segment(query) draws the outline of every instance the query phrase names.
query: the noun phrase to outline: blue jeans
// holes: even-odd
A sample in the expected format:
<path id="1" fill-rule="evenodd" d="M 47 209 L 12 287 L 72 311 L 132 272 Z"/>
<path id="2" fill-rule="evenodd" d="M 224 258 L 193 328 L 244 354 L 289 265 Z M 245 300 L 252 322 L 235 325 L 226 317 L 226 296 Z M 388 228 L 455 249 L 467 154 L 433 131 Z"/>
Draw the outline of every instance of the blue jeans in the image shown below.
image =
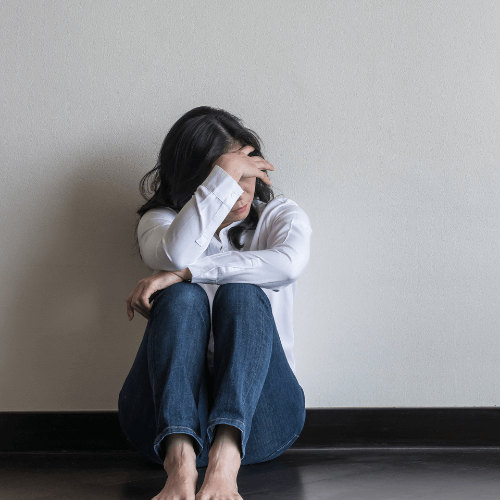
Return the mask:
<path id="1" fill-rule="evenodd" d="M 220 285 L 213 299 L 211 320 L 209 299 L 204 289 L 199 284 L 182 281 L 162 290 L 153 302 L 148 323 L 135 360 L 120 392 L 118 405 L 120 425 L 129 442 L 152 461 L 162 465 L 165 457 L 165 436 L 174 433 L 184 433 L 193 436 L 197 467 L 206 467 L 216 425 L 227 424 L 238 428 L 241 432 L 242 465 L 268 461 L 280 455 L 295 442 L 303 428 L 306 410 L 304 393 L 286 359 L 275 323 L 268 297 L 258 285 L 244 283 L 233 283 Z M 214 337 L 214 374 L 209 373 L 206 357 L 212 320 Z"/>

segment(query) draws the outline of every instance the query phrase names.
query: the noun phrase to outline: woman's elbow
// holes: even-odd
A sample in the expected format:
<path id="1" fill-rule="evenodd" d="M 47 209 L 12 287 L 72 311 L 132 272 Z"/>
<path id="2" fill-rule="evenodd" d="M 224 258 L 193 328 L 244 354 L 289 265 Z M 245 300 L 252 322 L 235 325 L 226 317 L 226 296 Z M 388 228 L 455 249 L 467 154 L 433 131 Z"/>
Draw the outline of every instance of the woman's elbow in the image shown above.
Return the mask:
<path id="1" fill-rule="evenodd" d="M 158 271 L 164 270 L 167 271 L 174 271 L 183 269 L 188 266 L 182 267 L 182 262 L 179 261 L 182 259 L 174 260 L 168 258 L 165 254 L 159 255 L 155 252 L 141 252 L 141 257 L 143 261 L 147 266 L 153 270 Z"/>
<path id="2" fill-rule="evenodd" d="M 308 264 L 309 260 L 309 255 L 301 257 L 301 259 L 292 261 L 290 266 L 288 266 L 288 273 L 287 271 L 288 279 L 292 282 L 297 281 L 302 274 L 305 270 Z"/>

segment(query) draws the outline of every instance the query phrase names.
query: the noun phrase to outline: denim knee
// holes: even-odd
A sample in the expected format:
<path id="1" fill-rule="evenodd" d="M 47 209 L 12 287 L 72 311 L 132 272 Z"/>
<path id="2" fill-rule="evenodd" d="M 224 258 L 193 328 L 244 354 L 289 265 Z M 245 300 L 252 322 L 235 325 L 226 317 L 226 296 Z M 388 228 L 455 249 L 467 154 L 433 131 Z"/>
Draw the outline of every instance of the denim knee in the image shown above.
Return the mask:
<path id="1" fill-rule="evenodd" d="M 213 301 L 223 299 L 224 301 L 231 300 L 240 300 L 240 296 L 243 296 L 244 300 L 254 300 L 260 298 L 262 299 L 271 307 L 269 299 L 264 291 L 257 285 L 250 283 L 225 283 L 227 284 L 220 285 L 215 294 Z"/>
<path id="2" fill-rule="evenodd" d="M 162 309 L 167 306 L 170 307 L 181 308 L 193 305 L 203 307 L 209 307 L 209 299 L 204 289 L 199 284 L 183 281 L 174 284 L 160 291 L 154 300 L 151 310 L 151 316 L 155 310 Z"/>

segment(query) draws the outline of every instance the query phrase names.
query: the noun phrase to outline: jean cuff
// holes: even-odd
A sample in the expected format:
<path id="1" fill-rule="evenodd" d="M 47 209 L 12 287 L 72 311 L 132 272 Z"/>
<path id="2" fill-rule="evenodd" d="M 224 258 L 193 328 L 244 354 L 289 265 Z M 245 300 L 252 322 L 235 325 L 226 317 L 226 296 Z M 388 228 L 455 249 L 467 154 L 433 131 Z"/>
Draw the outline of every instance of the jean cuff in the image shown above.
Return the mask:
<path id="1" fill-rule="evenodd" d="M 154 442 L 154 446 L 153 446 L 155 453 L 163 464 L 165 456 L 162 457 L 161 452 L 161 445 L 163 440 L 166 436 L 170 434 L 179 433 L 188 434 L 195 438 L 195 452 L 197 457 L 199 457 L 203 450 L 203 442 L 200 438 L 195 431 L 188 427 L 178 426 L 167 426 L 162 433 L 157 436 Z M 198 450 L 196 450 L 196 445 L 198 445 Z"/>
<path id="2" fill-rule="evenodd" d="M 237 428 L 241 431 L 241 449 L 242 451 L 241 456 L 241 460 L 243 460 L 245 453 L 245 446 L 246 442 L 245 437 L 245 425 L 242 421 L 234 419 L 222 418 L 211 419 L 207 424 L 208 444 L 209 448 L 211 447 L 214 437 L 214 426 L 221 424 L 231 425 Z"/>

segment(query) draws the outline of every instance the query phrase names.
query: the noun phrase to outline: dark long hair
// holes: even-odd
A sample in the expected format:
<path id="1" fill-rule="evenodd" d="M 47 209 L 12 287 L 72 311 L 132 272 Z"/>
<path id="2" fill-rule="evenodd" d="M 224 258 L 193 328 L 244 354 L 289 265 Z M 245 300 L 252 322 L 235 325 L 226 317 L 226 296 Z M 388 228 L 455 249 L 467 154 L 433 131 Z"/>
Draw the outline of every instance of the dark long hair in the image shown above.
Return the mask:
<path id="1" fill-rule="evenodd" d="M 135 229 L 135 244 L 138 248 L 137 228 L 140 218 L 150 209 L 162 207 L 170 208 L 178 213 L 191 198 L 199 186 L 209 175 L 214 161 L 223 154 L 229 152 L 236 142 L 244 146 L 249 145 L 255 148 L 249 155 L 263 157 L 260 138 L 255 132 L 243 126 L 242 120 L 224 110 L 201 105 L 187 112 L 175 123 L 167 134 L 160 151 L 156 166 L 141 178 L 139 187 L 140 193 L 147 202 L 136 211 L 140 216 Z M 231 228 L 227 233 L 230 244 L 239 251 L 243 248 L 240 238 L 243 233 L 256 228 L 259 216 L 256 208 L 252 202 L 248 216 L 239 224 Z M 257 177 L 254 198 L 266 203 L 275 198 L 272 188 Z M 153 194 L 148 198 L 148 193 Z"/>

